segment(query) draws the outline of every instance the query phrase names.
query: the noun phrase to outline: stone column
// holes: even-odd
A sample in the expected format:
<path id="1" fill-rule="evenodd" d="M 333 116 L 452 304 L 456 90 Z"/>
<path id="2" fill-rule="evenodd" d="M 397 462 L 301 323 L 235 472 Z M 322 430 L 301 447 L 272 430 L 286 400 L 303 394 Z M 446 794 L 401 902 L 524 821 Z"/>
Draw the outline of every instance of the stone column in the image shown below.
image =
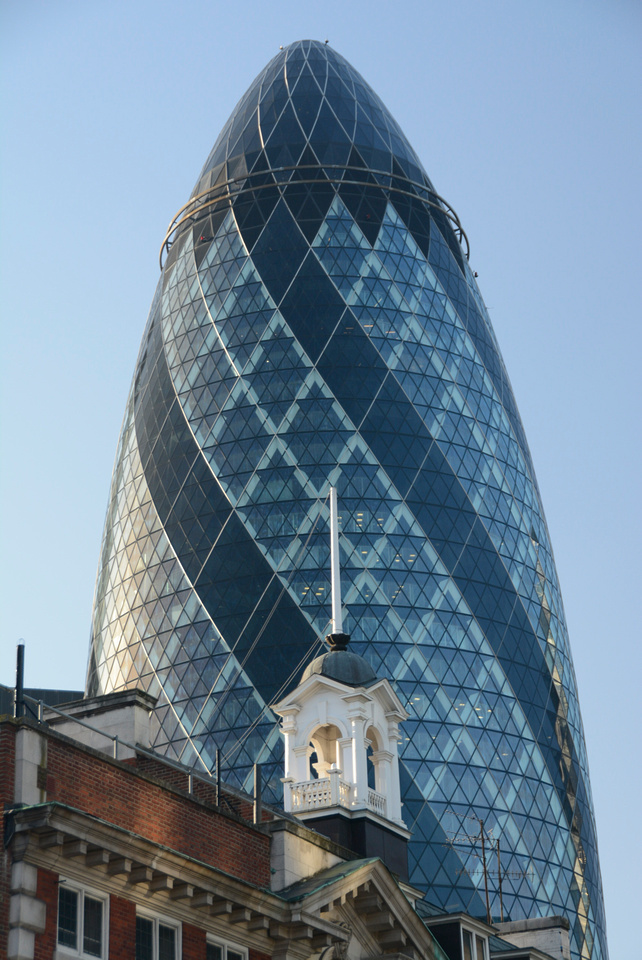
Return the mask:
<path id="1" fill-rule="evenodd" d="M 354 792 L 353 807 L 360 808 L 367 806 L 368 787 L 367 768 L 367 748 L 365 734 L 365 723 L 367 718 L 362 712 L 355 712 L 350 716 L 352 736 L 352 764 L 354 775 Z"/>
<path id="2" fill-rule="evenodd" d="M 291 752 L 293 756 L 293 764 L 291 774 L 295 779 L 296 782 L 305 782 L 311 779 L 310 775 L 309 758 L 311 750 L 308 744 L 295 746 Z"/>
<path id="3" fill-rule="evenodd" d="M 284 736 L 284 773 L 286 778 L 291 778 L 295 776 L 294 761 L 294 750 L 298 728 L 296 720 L 297 708 L 291 707 L 287 714 L 284 716 L 281 728 Z"/>
<path id="4" fill-rule="evenodd" d="M 292 785 L 296 780 L 295 771 L 296 765 L 294 751 L 294 745 L 296 741 L 297 728 L 296 715 L 299 709 L 293 706 L 290 710 L 283 718 L 281 729 L 284 736 L 284 772 L 285 776 L 281 779 L 284 787 L 284 810 L 289 813 L 293 811 L 292 790 Z"/>
<path id="5" fill-rule="evenodd" d="M 338 763 L 343 772 L 344 780 L 350 783 L 354 783 L 356 778 L 353 767 L 352 744 L 353 742 L 351 737 L 338 739 L 339 752 Z"/>
<path id="6" fill-rule="evenodd" d="M 328 771 L 330 782 L 331 806 L 340 806 L 340 780 L 342 772 L 341 768 L 337 767 L 334 763 Z"/>
<path id="7" fill-rule="evenodd" d="M 390 766 L 390 786 L 387 801 L 387 815 L 389 819 L 405 827 L 401 812 L 402 808 L 400 789 L 398 746 L 400 739 L 398 717 L 388 715 L 389 724 L 388 731 L 391 757 Z"/>
<path id="8" fill-rule="evenodd" d="M 376 792 L 382 795 L 386 798 L 386 817 L 390 819 L 395 819 L 391 809 L 394 803 L 392 798 L 394 793 L 394 776 L 393 763 L 396 756 L 389 750 L 379 750 L 372 754 L 371 759 L 375 768 L 375 786 Z"/>

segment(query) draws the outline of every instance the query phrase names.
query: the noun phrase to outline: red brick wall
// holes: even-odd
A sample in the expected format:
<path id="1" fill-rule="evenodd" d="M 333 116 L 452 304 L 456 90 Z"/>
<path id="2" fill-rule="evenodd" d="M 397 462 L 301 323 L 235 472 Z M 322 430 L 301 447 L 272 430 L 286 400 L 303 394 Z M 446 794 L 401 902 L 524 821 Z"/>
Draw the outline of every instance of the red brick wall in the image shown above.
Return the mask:
<path id="1" fill-rule="evenodd" d="M 188 791 L 188 777 L 186 773 L 145 755 L 140 754 L 132 762 L 138 770 L 184 791 Z M 227 792 L 223 784 L 222 789 L 222 801 L 223 809 L 230 810 L 249 822 L 253 821 L 253 803 Z M 215 784 L 193 777 L 193 795 L 198 799 L 208 803 L 215 804 L 216 800 Z M 264 810 L 262 820 L 268 820 L 273 818 Z"/>
<path id="2" fill-rule="evenodd" d="M 206 936 L 205 931 L 196 927 L 187 924 L 183 924 L 182 929 L 182 960 L 205 960 L 206 948 Z"/>
<path id="3" fill-rule="evenodd" d="M 136 905 L 128 900 L 115 896 L 111 896 L 109 908 L 109 954 L 110 960 L 133 960 L 134 956 L 136 917 Z"/>
<path id="4" fill-rule="evenodd" d="M 188 774 L 182 771 L 160 761 L 142 754 L 139 754 L 127 762 L 138 770 L 154 778 L 159 779 L 184 791 L 188 791 Z M 207 799 L 214 803 L 214 791 L 212 788 L 211 795 Z M 207 784 L 202 785 L 207 789 Z"/>
<path id="5" fill-rule="evenodd" d="M 269 838 L 259 833 L 248 824 L 240 823 L 148 781 L 125 769 L 64 742 L 50 738 L 48 748 L 47 800 L 56 800 L 82 810 L 210 864 L 227 873 L 262 887 L 269 887 Z"/>
<path id="6" fill-rule="evenodd" d="M 45 932 L 35 936 L 35 945 L 34 960 L 50 960 L 56 947 L 57 931 L 58 876 L 59 875 L 38 867 L 37 898 L 45 902 L 46 906 L 46 921 Z"/>
<path id="7" fill-rule="evenodd" d="M 139 776 L 133 766 L 131 771 L 53 737 L 48 740 L 47 767 L 47 799 L 68 804 L 213 865 L 230 874 L 264 887 L 269 887 L 269 839 L 255 830 L 250 824 L 244 824 Z M 132 960 L 135 937 L 136 904 L 112 895 L 109 910 L 109 953 L 111 960 Z M 35 937 L 35 960 L 50 960 L 56 947 L 58 886 L 58 875 L 39 867 L 37 897 L 46 904 L 46 932 Z M 16 726 L 13 722 L 0 723 L 0 802 L 13 803 Z M 8 910 L 11 863 L 7 852 L 3 850 L 0 879 L 0 958 L 7 956 Z M 184 923 L 182 930 L 182 960 L 204 960 L 206 939 L 204 930 Z M 159 779 L 172 778 L 176 787 L 187 789 L 186 776 L 158 761 L 146 760 L 145 768 L 149 775 Z M 194 781 L 196 798 L 213 803 L 214 791 L 205 783 Z M 252 805 L 238 798 L 231 798 L 239 812 L 251 817 Z M 249 960 L 270 960 L 267 956 L 251 950 Z"/>
<path id="8" fill-rule="evenodd" d="M 0 723 L 0 801 L 4 807 L 4 803 L 12 803 L 14 798 L 14 777 L 15 755 L 15 737 L 16 729 L 15 725 L 9 722 Z"/>
<path id="9" fill-rule="evenodd" d="M 3 849 L 0 855 L 0 957 L 6 956 L 8 932 L 10 885 L 10 878 L 11 862 L 9 856 L 8 851 Z"/>

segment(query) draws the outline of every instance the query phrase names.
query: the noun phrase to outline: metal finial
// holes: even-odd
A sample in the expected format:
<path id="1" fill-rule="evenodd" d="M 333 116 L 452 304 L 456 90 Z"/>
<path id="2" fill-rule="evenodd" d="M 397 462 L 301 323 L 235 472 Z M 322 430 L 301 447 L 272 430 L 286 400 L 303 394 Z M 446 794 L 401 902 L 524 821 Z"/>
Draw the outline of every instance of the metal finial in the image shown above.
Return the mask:
<path id="1" fill-rule="evenodd" d="M 347 649 L 351 636 L 342 632 L 338 633 L 334 632 L 326 637 L 326 641 L 328 642 L 331 652 L 344 651 Z"/>
<path id="2" fill-rule="evenodd" d="M 331 545 L 331 586 L 332 608 L 332 633 L 340 635 L 343 631 L 342 621 L 340 571 L 338 528 L 337 492 L 335 487 L 330 487 L 330 523 Z"/>

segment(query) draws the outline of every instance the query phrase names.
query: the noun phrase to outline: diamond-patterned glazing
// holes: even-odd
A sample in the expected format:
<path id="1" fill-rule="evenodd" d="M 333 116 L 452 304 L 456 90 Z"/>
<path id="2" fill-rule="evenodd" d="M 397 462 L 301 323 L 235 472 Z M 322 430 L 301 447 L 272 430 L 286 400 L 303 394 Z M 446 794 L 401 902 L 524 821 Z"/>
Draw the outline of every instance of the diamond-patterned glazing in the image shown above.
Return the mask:
<path id="1" fill-rule="evenodd" d="M 332 482 L 339 491 L 345 623 L 356 649 L 391 681 L 412 715 L 403 728 L 402 785 L 410 843 L 411 880 L 445 908 L 485 916 L 479 848 L 455 841 L 480 817 L 502 850 L 504 916 L 568 915 L 574 960 L 607 958 L 600 877 L 583 733 L 557 575 L 530 456 L 491 322 L 463 251 L 465 237 L 391 115 L 358 74 L 328 46 L 306 40 L 281 51 L 251 86 L 227 122 L 165 247 L 165 263 L 143 338 L 116 461 L 97 583 L 88 682 L 90 695 L 140 685 L 157 696 L 155 746 L 170 756 L 211 769 L 219 746 L 226 779 L 249 787 L 252 763 L 263 762 L 273 797 L 280 793 L 282 743 L 270 704 L 286 692 L 320 648 L 330 617 L 327 491 Z M 498 881 L 491 876 L 492 913 L 499 917 Z"/>

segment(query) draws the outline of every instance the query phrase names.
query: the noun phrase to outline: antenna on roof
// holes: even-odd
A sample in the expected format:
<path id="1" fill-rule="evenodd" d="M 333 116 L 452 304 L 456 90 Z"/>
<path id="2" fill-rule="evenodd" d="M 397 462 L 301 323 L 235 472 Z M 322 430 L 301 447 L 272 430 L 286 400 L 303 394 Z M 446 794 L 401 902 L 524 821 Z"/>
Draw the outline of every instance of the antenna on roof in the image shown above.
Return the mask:
<path id="1" fill-rule="evenodd" d="M 339 556 L 338 523 L 337 492 L 336 487 L 330 487 L 330 528 L 331 550 L 331 586 L 332 608 L 332 634 L 343 634 L 341 603 L 340 562 Z"/>

